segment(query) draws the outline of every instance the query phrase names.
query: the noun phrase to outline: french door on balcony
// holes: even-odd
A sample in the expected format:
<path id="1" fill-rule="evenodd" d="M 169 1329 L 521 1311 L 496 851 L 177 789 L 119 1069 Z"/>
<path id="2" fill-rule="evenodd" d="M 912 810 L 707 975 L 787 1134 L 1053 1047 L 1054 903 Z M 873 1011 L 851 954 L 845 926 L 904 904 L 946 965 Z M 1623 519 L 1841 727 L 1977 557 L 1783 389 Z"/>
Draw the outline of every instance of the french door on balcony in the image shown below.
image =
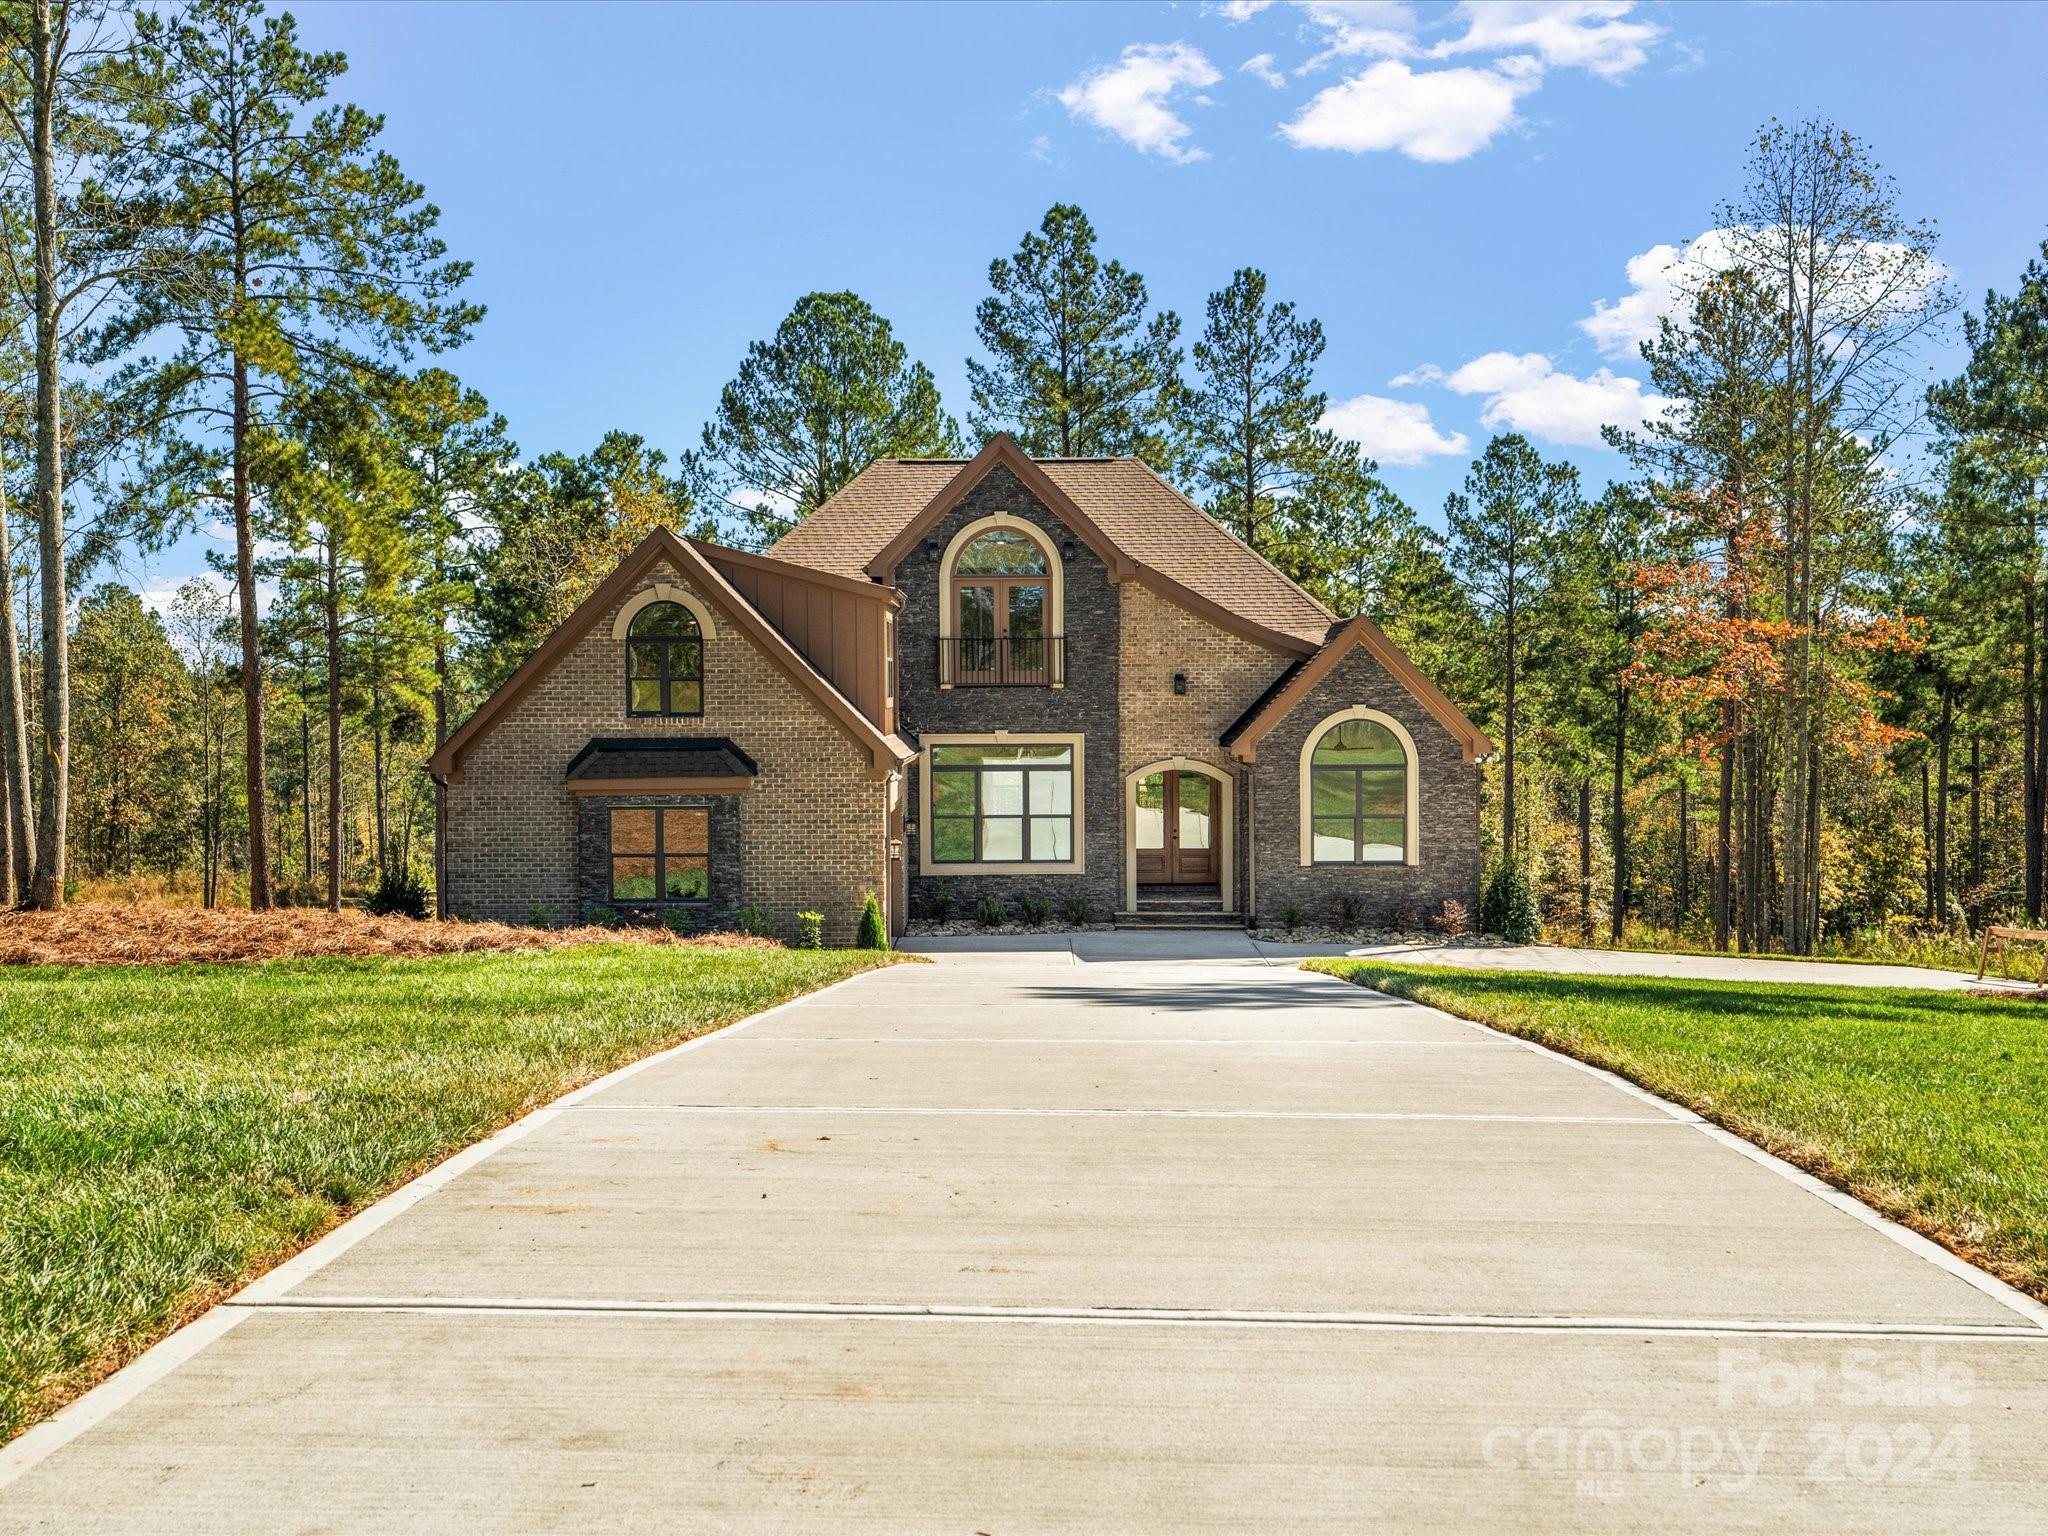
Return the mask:
<path id="1" fill-rule="evenodd" d="M 958 654 L 954 682 L 969 684 L 989 684 L 1051 681 L 1046 631 L 1046 583 L 1042 577 L 1021 579 L 1000 578 L 956 586 Z"/>
<path id="2" fill-rule="evenodd" d="M 1137 884 L 1213 884 L 1219 882 L 1221 869 L 1217 823 L 1218 785 L 1208 776 L 1191 771 L 1170 770 L 1146 775 L 1137 785 L 1135 839 Z"/>

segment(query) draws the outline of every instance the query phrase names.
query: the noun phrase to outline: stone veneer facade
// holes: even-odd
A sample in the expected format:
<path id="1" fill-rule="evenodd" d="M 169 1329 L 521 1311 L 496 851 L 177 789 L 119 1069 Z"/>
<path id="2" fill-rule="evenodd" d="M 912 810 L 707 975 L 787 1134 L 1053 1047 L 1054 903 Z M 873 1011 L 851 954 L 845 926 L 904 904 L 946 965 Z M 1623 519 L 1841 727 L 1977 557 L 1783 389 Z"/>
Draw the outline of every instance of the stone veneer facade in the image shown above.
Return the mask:
<path id="1" fill-rule="evenodd" d="M 686 910 L 688 926 L 727 927 L 741 903 L 763 907 L 780 935 L 793 937 L 796 911 L 812 908 L 824 914 L 826 943 L 851 943 L 865 893 L 885 890 L 888 784 L 873 777 L 871 757 L 687 576 L 660 560 L 476 741 L 448 787 L 447 906 L 451 915 L 513 922 L 574 920 L 599 905 L 608 875 L 592 869 L 601 805 L 580 812 L 563 776 L 572 757 L 594 736 L 727 736 L 759 765 L 758 777 L 744 794 L 714 797 L 712 902 Z M 703 646 L 705 712 L 701 718 L 628 718 L 624 705 L 624 643 L 611 635 L 618 608 L 649 586 L 679 584 L 705 605 L 717 629 Z M 702 797 L 606 796 L 600 805 L 680 803 Z"/>
<path id="2" fill-rule="evenodd" d="M 1252 776 L 1256 839 L 1254 897 L 1258 924 L 1276 927 L 1289 904 L 1299 905 L 1308 924 L 1329 922 L 1331 899 L 1347 892 L 1363 901 L 1367 925 L 1419 928 L 1451 898 L 1464 903 L 1468 917 L 1476 919 L 1480 878 L 1478 836 L 1480 767 L 1464 761 L 1460 744 L 1426 708 L 1367 652 L 1356 648 L 1340 662 L 1257 744 Z M 1419 864 L 1303 867 L 1299 858 L 1300 754 L 1309 735 L 1329 715 L 1355 705 L 1379 710 L 1399 721 L 1413 738 L 1417 750 Z"/>
<path id="3" fill-rule="evenodd" d="M 1097 920 L 1107 919 L 1120 905 L 1122 850 L 1119 805 L 1120 595 L 1101 559 L 1004 467 L 997 465 L 927 532 L 895 572 L 895 585 L 906 595 L 898 613 L 899 720 L 903 734 L 920 747 L 925 734 L 1043 733 L 1084 735 L 1083 782 L 1076 786 L 1081 808 L 1082 870 L 1072 873 L 921 873 L 921 759 L 912 765 L 907 782 L 910 913 L 930 916 L 934 889 L 945 886 L 954 917 L 969 916 L 983 896 L 994 896 L 1012 910 L 1028 895 L 1045 899 L 1056 917 L 1070 897 L 1084 896 Z M 1044 530 L 1061 562 L 1063 587 L 1064 683 L 1061 687 L 941 687 L 938 660 L 942 554 L 960 528 L 1000 511 Z"/>

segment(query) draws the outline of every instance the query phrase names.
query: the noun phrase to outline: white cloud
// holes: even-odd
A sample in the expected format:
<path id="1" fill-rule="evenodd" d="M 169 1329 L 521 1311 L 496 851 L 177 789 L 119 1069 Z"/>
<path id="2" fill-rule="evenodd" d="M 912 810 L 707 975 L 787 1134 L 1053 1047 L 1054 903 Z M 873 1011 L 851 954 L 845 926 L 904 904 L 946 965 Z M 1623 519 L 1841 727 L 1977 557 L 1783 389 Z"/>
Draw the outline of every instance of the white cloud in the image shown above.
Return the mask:
<path id="1" fill-rule="evenodd" d="M 1405 466 L 1419 464 L 1432 457 L 1466 453 L 1469 443 L 1464 434 L 1453 431 L 1446 434 L 1435 426 L 1425 405 L 1364 393 L 1331 406 L 1318 425 L 1358 444 L 1366 455 L 1382 463 Z"/>
<path id="2" fill-rule="evenodd" d="M 1600 446 L 1602 427 L 1610 424 L 1629 429 L 1661 414 L 1666 402 L 1659 396 L 1646 394 L 1640 381 L 1600 368 L 1584 378 L 1558 371 L 1548 357 L 1538 353 L 1517 354 L 1502 351 L 1485 354 L 1448 373 L 1430 367 L 1402 376 L 1412 382 L 1438 382 L 1455 393 L 1486 397 L 1479 420 L 1490 429 L 1508 428 L 1559 445 Z"/>
<path id="3" fill-rule="evenodd" d="M 1226 0 L 1215 8 L 1216 12 L 1232 23 L 1242 23 L 1272 6 L 1276 0 Z"/>
<path id="4" fill-rule="evenodd" d="M 1640 67 L 1665 29 L 1647 22 L 1628 20 L 1635 0 L 1469 0 L 1450 15 L 1464 30 L 1425 47 L 1424 28 L 1406 0 L 1295 0 L 1324 44 L 1295 73 L 1310 73 L 1338 59 L 1377 59 L 1377 63 L 1320 93 L 1281 131 L 1300 148 L 1396 149 L 1418 160 L 1442 163 L 1469 157 L 1516 121 L 1516 103 L 1539 88 L 1550 69 L 1578 68 L 1614 80 Z M 1469 55 L 1491 55 L 1481 64 L 1431 70 L 1411 68 L 1412 63 L 1449 60 Z"/>
<path id="5" fill-rule="evenodd" d="M 1639 68 L 1647 59 L 1649 47 L 1664 35 L 1664 29 L 1651 23 L 1623 20 L 1634 8 L 1633 0 L 1466 0 L 1456 13 L 1467 24 L 1465 33 L 1431 48 L 1430 57 L 1450 57 L 1467 53 L 1521 51 L 1533 53 L 1545 68 L 1582 68 L 1610 80 Z"/>
<path id="6" fill-rule="evenodd" d="M 1657 337 L 1661 318 L 1668 316 L 1683 322 L 1689 314 L 1688 296 L 1713 275 L 1743 264 L 1744 248 L 1754 233 L 1741 228 L 1713 228 L 1681 246 L 1668 243 L 1656 245 L 1628 259 L 1624 268 L 1630 290 L 1614 300 L 1595 300 L 1592 313 L 1576 322 L 1604 356 L 1623 359 L 1636 357 L 1641 344 Z M 1939 262 L 1916 255 L 1900 244 L 1867 242 L 1869 258 L 1864 282 L 1843 282 L 1838 296 L 1824 308 L 1823 328 L 1833 325 L 1833 318 L 1874 313 L 1906 316 L 1920 309 L 1951 274 Z"/>
<path id="7" fill-rule="evenodd" d="M 1442 164 L 1462 159 L 1478 151 L 1514 122 L 1516 101 L 1536 87 L 1539 77 L 1531 73 L 1515 79 L 1497 70 L 1462 67 L 1414 73 L 1405 63 L 1386 59 L 1350 79 L 1319 92 L 1294 120 L 1282 125 L 1282 131 L 1296 147 L 1343 150 L 1354 153 L 1395 148 L 1414 160 Z"/>
<path id="8" fill-rule="evenodd" d="M 1320 68 L 1334 58 L 1367 57 L 1409 57 L 1417 51 L 1414 36 L 1418 23 L 1412 7 L 1403 0 L 1296 0 L 1302 10 L 1323 35 L 1325 47 L 1300 68 L 1303 73 Z"/>
<path id="9" fill-rule="evenodd" d="M 1248 59 L 1238 67 L 1240 72 L 1249 73 L 1272 88 L 1284 88 L 1287 82 L 1286 77 L 1275 66 L 1274 55 L 1270 53 L 1260 53 Z"/>
<path id="10" fill-rule="evenodd" d="M 1168 44 L 1143 44 L 1126 47 L 1117 63 L 1089 71 L 1058 92 L 1058 99 L 1074 118 L 1098 125 L 1143 152 L 1158 154 L 1178 164 L 1205 159 L 1206 152 L 1187 143 L 1192 129 L 1166 105 L 1176 91 L 1186 87 L 1198 90 L 1218 83 L 1222 76 L 1199 50 L 1179 42 Z"/>

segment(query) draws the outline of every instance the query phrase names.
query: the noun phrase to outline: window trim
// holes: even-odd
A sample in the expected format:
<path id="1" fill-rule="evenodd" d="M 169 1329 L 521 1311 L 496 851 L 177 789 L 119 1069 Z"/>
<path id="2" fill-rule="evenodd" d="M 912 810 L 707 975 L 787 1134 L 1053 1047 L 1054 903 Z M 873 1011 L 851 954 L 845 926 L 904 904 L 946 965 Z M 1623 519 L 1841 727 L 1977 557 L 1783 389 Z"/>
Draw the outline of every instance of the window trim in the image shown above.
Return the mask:
<path id="1" fill-rule="evenodd" d="M 698 633 L 694 638 L 679 636 L 657 636 L 634 638 L 631 633 L 631 623 L 651 608 L 672 599 L 658 599 L 639 604 L 626 626 L 624 644 L 624 711 L 628 719 L 697 719 L 705 716 L 704 633 L 702 621 L 691 604 L 676 603 L 698 623 Z M 659 679 L 662 707 L 655 710 L 640 710 L 633 707 L 633 684 L 650 679 L 635 674 L 633 667 L 633 649 L 635 645 L 658 645 L 661 649 L 661 668 Z M 672 686 L 677 680 L 696 683 L 699 702 L 694 710 L 670 709 Z M 694 646 L 696 662 L 695 676 L 676 677 L 670 663 L 678 648 Z"/>
<path id="2" fill-rule="evenodd" d="M 958 588 L 965 586 L 988 586 L 995 582 L 999 607 L 1007 589 L 1000 583 L 1012 581 L 1042 582 L 1046 591 L 1044 629 L 1051 688 L 1064 687 L 1064 647 L 1054 642 L 1064 636 L 1064 571 L 1054 536 L 1033 522 L 1010 512 L 999 511 L 966 524 L 954 534 L 941 553 L 937 632 L 942 641 L 958 640 Z M 969 575 L 956 580 L 955 569 L 959 557 L 976 538 L 993 531 L 1016 533 L 1037 544 L 1046 560 L 1045 576 L 1003 578 Z M 943 690 L 956 686 L 948 646 L 942 643 L 939 650 L 939 685 Z M 1006 632 L 1007 612 L 997 613 L 998 634 Z"/>
<path id="3" fill-rule="evenodd" d="M 1333 869 L 1420 868 L 1419 777 L 1419 756 L 1412 736 L 1401 722 L 1385 712 L 1364 706 L 1355 706 L 1326 715 L 1309 730 L 1300 749 L 1298 795 L 1299 863 L 1302 868 Z M 1400 743 L 1406 758 L 1404 858 L 1397 860 L 1318 861 L 1314 858 L 1312 780 L 1314 750 L 1324 735 L 1334 727 L 1353 720 L 1364 720 L 1387 727 Z"/>
<path id="4" fill-rule="evenodd" d="M 713 807 L 705 806 L 652 804 L 632 802 L 606 807 L 606 895 L 608 904 L 621 907 L 684 908 L 706 907 L 713 901 L 712 880 Z M 664 894 L 666 887 L 665 813 L 671 811 L 698 811 L 705 816 L 704 866 L 705 872 L 705 894 L 701 897 L 670 898 Z M 621 854 L 616 851 L 614 826 L 616 815 L 620 812 L 653 812 L 655 832 L 652 854 Z M 650 857 L 653 861 L 656 896 L 649 898 L 627 898 L 619 896 L 616 889 L 616 862 L 623 857 Z M 684 853 L 677 857 L 694 858 L 698 854 Z"/>
<path id="5" fill-rule="evenodd" d="M 642 610 L 658 602 L 674 602 L 689 610 L 697 620 L 702 641 L 715 640 L 717 636 L 710 609 L 688 589 L 671 583 L 656 583 L 637 592 L 622 603 L 613 620 L 612 637 L 622 641 L 627 637 L 632 622 Z"/>
<path id="6" fill-rule="evenodd" d="M 1085 737 L 1079 734 L 998 731 L 990 732 L 922 735 L 919 743 L 918 870 L 920 876 L 1078 874 L 1086 873 L 1086 840 Z M 933 777 L 932 762 L 933 748 L 962 746 L 1066 746 L 1072 751 L 1072 859 L 1064 861 L 1006 861 L 934 862 L 932 855 L 933 829 L 932 804 Z"/>

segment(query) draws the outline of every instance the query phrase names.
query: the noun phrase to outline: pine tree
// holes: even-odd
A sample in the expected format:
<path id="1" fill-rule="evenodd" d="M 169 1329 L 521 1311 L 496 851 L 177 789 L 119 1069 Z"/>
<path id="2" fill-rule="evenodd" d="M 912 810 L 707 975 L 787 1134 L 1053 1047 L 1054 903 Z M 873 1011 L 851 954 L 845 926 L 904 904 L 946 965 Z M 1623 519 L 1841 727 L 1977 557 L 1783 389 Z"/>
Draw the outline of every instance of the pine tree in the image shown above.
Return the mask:
<path id="1" fill-rule="evenodd" d="M 1297 576 L 1310 576 L 1313 563 L 1297 500 L 1320 482 L 1347 478 L 1358 461 L 1358 450 L 1320 427 L 1328 397 L 1313 388 L 1313 370 L 1326 345 L 1319 322 L 1297 314 L 1292 303 L 1268 300 L 1265 274 L 1246 267 L 1207 300 L 1207 324 L 1192 353 L 1201 380 L 1186 399 L 1185 457 L 1211 514 L 1249 546 Z"/>
<path id="2" fill-rule="evenodd" d="M 1552 543 L 1580 500 L 1577 472 L 1565 463 L 1546 464 L 1527 440 L 1516 433 L 1493 437 L 1467 474 L 1462 491 L 1446 499 L 1449 564 L 1481 609 L 1496 639 L 1502 700 L 1503 850 L 1508 857 L 1516 856 L 1516 755 L 1519 730 L 1518 683 L 1531 613 L 1547 593 L 1552 573 Z"/>
<path id="3" fill-rule="evenodd" d="M 941 408 L 937 384 L 923 362 L 912 362 L 887 321 L 853 292 L 810 293 L 799 299 L 771 339 L 752 343 L 735 377 L 722 388 L 717 411 L 702 433 L 702 459 L 725 503 L 742 518 L 755 544 L 767 544 L 785 533 L 874 459 L 889 457 L 948 457 L 962 451 L 958 426 Z"/>
<path id="4" fill-rule="evenodd" d="M 1149 299 L 1144 277 L 1096 254 L 1096 233 L 1080 207 L 1058 203 L 1047 212 L 1037 233 L 1026 233 L 1014 258 L 997 258 L 989 269 L 991 293 L 977 308 L 975 333 L 990 360 L 968 360 L 973 407 L 969 426 L 981 436 L 1010 431 L 1027 453 L 1039 456 L 1136 456 L 1163 470 L 1170 468 L 1171 428 L 1182 356 L 1178 343 L 1180 321 L 1170 310 L 1148 317 Z"/>
<path id="5" fill-rule="evenodd" d="M 140 11 L 134 19 L 144 68 L 167 84 L 143 109 L 173 217 L 190 235 L 188 280 L 139 286 L 131 337 L 168 333 L 184 340 L 162 376 L 183 393 L 186 420 L 215 427 L 215 435 L 189 445 L 185 486 L 192 499 L 227 499 L 235 531 L 247 751 L 250 903 L 260 910 L 272 902 L 264 765 L 264 695 L 255 574 L 255 512 L 262 466 L 289 402 L 318 391 L 363 390 L 388 379 L 416 348 L 438 351 L 462 343 L 482 311 L 455 298 L 470 266 L 450 260 L 436 230 L 440 214 L 378 142 L 383 120 L 352 105 L 321 106 L 347 62 L 339 53 L 307 53 L 288 14 L 266 19 L 257 0 L 197 0 L 176 12 Z"/>

